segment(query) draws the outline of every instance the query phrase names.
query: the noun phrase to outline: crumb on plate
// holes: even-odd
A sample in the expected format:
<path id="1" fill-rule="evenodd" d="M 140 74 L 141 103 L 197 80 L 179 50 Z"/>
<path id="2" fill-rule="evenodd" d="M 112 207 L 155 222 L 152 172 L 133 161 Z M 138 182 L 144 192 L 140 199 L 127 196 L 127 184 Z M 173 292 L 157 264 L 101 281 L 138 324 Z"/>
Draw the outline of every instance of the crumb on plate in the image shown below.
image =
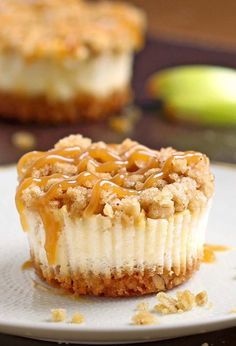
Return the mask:
<path id="1" fill-rule="evenodd" d="M 199 292 L 196 296 L 191 292 L 189 290 L 185 290 L 183 291 L 179 291 L 176 293 L 176 297 L 173 297 L 166 293 L 162 292 L 158 293 L 157 296 L 158 301 L 159 299 L 159 304 L 158 304 L 154 306 L 154 310 L 162 314 L 166 314 L 181 313 L 183 312 L 192 310 L 195 305 L 199 306 L 203 306 L 207 303 L 208 299 L 207 293 L 208 292 L 204 291 Z"/>
<path id="2" fill-rule="evenodd" d="M 195 297 L 193 293 L 192 294 L 189 290 L 186 290 L 182 291 L 178 291 L 177 294 L 178 308 L 181 312 L 188 311 L 192 310 L 195 304 Z"/>
<path id="3" fill-rule="evenodd" d="M 183 291 L 178 291 L 176 297 L 172 297 L 168 294 L 163 292 L 158 293 L 157 295 L 157 299 L 158 299 L 160 303 L 156 305 L 155 304 L 154 310 L 163 314 L 180 313 L 191 310 L 194 306 L 195 300 L 194 294 L 189 291 L 190 290 L 187 290 Z"/>
<path id="4" fill-rule="evenodd" d="M 195 296 L 195 301 L 198 307 L 199 306 L 205 306 L 207 304 L 208 300 L 208 296 L 206 291 L 205 290 L 200 292 Z"/>
<path id="5" fill-rule="evenodd" d="M 147 311 L 138 311 L 132 318 L 132 320 L 133 324 L 138 325 L 152 325 L 157 323 L 157 321 L 156 316 L 151 313 Z"/>
<path id="6" fill-rule="evenodd" d="M 78 313 L 76 313 L 72 316 L 71 323 L 80 324 L 84 322 L 85 320 L 84 316 L 80 313 L 76 312 Z"/>
<path id="7" fill-rule="evenodd" d="M 66 310 L 61 308 L 56 308 L 58 309 L 51 309 L 51 316 L 52 322 L 61 322 L 65 321 L 66 317 Z"/>

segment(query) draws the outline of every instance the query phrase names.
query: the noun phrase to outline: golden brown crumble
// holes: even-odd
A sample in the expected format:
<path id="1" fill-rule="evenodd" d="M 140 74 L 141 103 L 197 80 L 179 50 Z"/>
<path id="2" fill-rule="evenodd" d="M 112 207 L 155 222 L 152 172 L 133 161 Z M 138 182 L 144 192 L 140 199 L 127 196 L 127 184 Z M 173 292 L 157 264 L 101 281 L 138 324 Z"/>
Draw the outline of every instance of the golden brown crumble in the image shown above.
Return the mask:
<path id="1" fill-rule="evenodd" d="M 96 166 L 89 160 L 84 168 L 85 171 L 95 175 L 100 179 L 110 180 L 118 173 L 125 176 L 121 187 L 134 191 L 136 195 L 117 196 L 116 192 L 102 189 L 99 201 L 101 208 L 101 214 L 111 217 L 139 217 L 140 213 L 145 213 L 147 217 L 155 219 L 171 217 L 175 212 L 180 212 L 187 209 L 193 211 L 206 205 L 213 193 L 214 187 L 214 179 L 209 169 L 209 161 L 205 155 L 200 156 L 199 162 L 191 163 L 184 157 L 185 153 L 169 148 L 159 150 L 152 150 L 126 138 L 120 145 L 108 145 L 103 142 L 92 143 L 90 139 L 77 135 L 72 135 L 61 140 L 55 145 L 55 149 L 59 151 L 68 148 L 80 148 L 84 151 L 93 150 L 107 150 L 118 158 L 122 163 L 135 152 L 139 154 L 128 172 L 122 165 L 112 171 L 98 172 Z M 45 195 L 52 185 L 60 182 L 64 179 L 55 177 L 50 178 L 52 174 L 62 174 L 72 178 L 78 174 L 78 163 L 72 162 L 46 161 L 37 167 L 39 158 L 34 154 L 29 153 L 18 165 L 19 178 L 21 182 L 29 177 L 36 178 L 49 177 L 44 187 L 38 185 L 33 181 L 22 193 L 21 199 L 26 207 L 32 207 L 35 201 Z M 93 183 L 88 183 L 86 187 L 82 186 L 69 187 L 63 191 L 59 190 L 56 198 L 50 201 L 51 207 L 59 207 L 66 205 L 69 211 L 78 215 L 88 206 L 91 198 Z M 160 173 L 166 163 L 174 155 L 181 155 L 178 159 L 171 161 L 170 171 L 166 177 L 158 179 L 155 186 L 145 188 L 144 182 L 155 173 Z M 153 156 L 158 168 L 147 168 L 151 161 L 143 161 L 138 152 L 147 152 Z M 95 164 L 99 165 L 100 161 L 96 157 Z M 50 151 L 42 155 L 50 154 Z"/>
<path id="2" fill-rule="evenodd" d="M 149 307 L 149 303 L 147 302 L 143 302 L 145 301 L 141 302 L 138 304 L 137 305 L 136 309 L 139 311 L 148 311 Z"/>
<path id="3" fill-rule="evenodd" d="M 195 296 L 195 301 L 198 306 L 205 306 L 207 304 L 208 300 L 208 295 L 206 291 L 205 290 L 200 292 Z"/>
<path id="4" fill-rule="evenodd" d="M 138 311 L 132 318 L 132 320 L 133 324 L 138 325 L 152 325 L 157 323 L 157 320 L 156 316 L 151 313 L 147 311 Z"/>
<path id="5" fill-rule="evenodd" d="M 178 291 L 175 298 L 166 293 L 162 292 L 158 293 L 157 295 L 157 299 L 158 299 L 160 303 L 156 305 L 155 304 L 154 310 L 162 314 L 169 314 L 180 313 L 192 310 L 195 305 L 202 306 L 206 304 L 208 299 L 206 291 L 199 292 L 196 296 L 191 292 L 188 290 L 186 290 L 182 291 Z"/>
<path id="6" fill-rule="evenodd" d="M 0 50 L 9 54 L 17 52 L 29 59 L 38 58 L 55 58 L 74 57 L 80 59 L 85 59 L 95 54 L 106 51 L 118 52 L 117 51 L 137 49 L 143 44 L 143 35 L 145 24 L 145 18 L 143 12 L 130 5 L 123 3 L 117 3 L 105 1 L 99 2 L 88 2 L 76 0 L 33 0 L 10 0 L 12 1 L 3 0 L 0 4 Z"/>
<path id="7" fill-rule="evenodd" d="M 61 322 L 65 321 L 66 317 L 66 310 L 64 309 L 59 308 L 55 309 L 52 309 L 51 312 L 51 318 L 53 322 Z"/>
<path id="8" fill-rule="evenodd" d="M 177 313 L 179 310 L 178 304 L 178 300 L 163 292 L 161 292 L 157 294 L 157 297 L 160 303 L 154 306 L 154 310 L 162 314 L 166 314 Z M 182 310 L 181 311 L 182 313 Z"/>
<path id="9" fill-rule="evenodd" d="M 76 312 L 78 313 L 76 313 L 72 316 L 71 323 L 80 324 L 84 322 L 85 320 L 84 316 L 80 313 Z"/>
<path id="10" fill-rule="evenodd" d="M 195 298 L 194 294 L 189 291 L 190 290 L 187 290 L 183 291 L 178 291 L 177 294 L 178 305 L 179 311 L 187 311 L 192 310 L 195 304 Z"/>

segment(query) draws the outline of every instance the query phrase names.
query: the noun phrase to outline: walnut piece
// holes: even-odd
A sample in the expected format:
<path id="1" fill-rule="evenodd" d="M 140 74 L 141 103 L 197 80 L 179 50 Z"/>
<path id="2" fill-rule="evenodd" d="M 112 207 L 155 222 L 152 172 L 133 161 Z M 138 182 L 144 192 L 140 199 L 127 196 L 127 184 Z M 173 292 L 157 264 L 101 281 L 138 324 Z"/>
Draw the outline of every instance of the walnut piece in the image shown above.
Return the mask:
<path id="1" fill-rule="evenodd" d="M 196 304 L 198 306 L 203 306 L 207 303 L 208 299 L 207 293 L 208 292 L 204 291 L 199 292 L 196 296 L 191 292 L 189 290 L 186 290 L 182 291 L 178 291 L 175 298 L 166 293 L 162 292 L 158 293 L 157 295 L 157 299 L 158 299 L 160 303 L 156 305 L 155 304 L 154 310 L 162 314 L 165 314 L 180 313 L 192 310 Z"/>
<path id="2" fill-rule="evenodd" d="M 208 296 L 206 291 L 202 291 L 198 293 L 195 297 L 195 301 L 198 306 L 205 306 L 207 304 L 208 300 Z"/>

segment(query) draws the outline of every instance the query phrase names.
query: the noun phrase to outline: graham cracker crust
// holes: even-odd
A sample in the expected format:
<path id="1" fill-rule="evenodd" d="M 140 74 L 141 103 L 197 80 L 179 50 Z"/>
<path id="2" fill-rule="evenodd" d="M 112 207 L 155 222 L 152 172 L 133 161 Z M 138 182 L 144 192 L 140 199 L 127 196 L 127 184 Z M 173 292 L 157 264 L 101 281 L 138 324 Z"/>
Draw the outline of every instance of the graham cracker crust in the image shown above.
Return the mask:
<path id="1" fill-rule="evenodd" d="M 178 275 L 173 271 L 166 271 L 162 274 L 159 274 L 159 270 L 155 270 L 145 269 L 143 273 L 136 269 L 132 274 L 125 270 L 122 274 L 118 274 L 114 271 L 110 277 L 106 277 L 105 275 L 96 275 L 91 273 L 85 277 L 84 275 L 79 273 L 75 276 L 75 275 L 64 277 L 60 274 L 59 268 L 47 270 L 42 270 L 42 269 L 39 263 L 34 262 L 34 266 L 37 274 L 49 284 L 58 287 L 60 287 L 69 292 L 76 295 L 89 295 L 96 296 L 119 297 L 126 297 L 146 295 L 163 291 L 169 290 L 181 284 L 189 279 L 199 268 L 201 260 L 200 259 L 196 259 L 191 266 L 190 266 L 183 272 Z"/>
<path id="2" fill-rule="evenodd" d="M 91 120 L 96 121 L 101 120 L 121 110 L 131 99 L 132 94 L 130 88 L 125 88 L 125 89 L 111 93 L 108 97 L 103 98 L 85 94 L 64 102 L 62 101 L 49 102 L 45 97 L 29 97 L 8 93 L 0 92 L 0 117 L 7 119 L 16 119 L 22 122 L 50 123 L 57 124 L 65 122 L 69 123 L 73 123 L 80 120 Z"/>

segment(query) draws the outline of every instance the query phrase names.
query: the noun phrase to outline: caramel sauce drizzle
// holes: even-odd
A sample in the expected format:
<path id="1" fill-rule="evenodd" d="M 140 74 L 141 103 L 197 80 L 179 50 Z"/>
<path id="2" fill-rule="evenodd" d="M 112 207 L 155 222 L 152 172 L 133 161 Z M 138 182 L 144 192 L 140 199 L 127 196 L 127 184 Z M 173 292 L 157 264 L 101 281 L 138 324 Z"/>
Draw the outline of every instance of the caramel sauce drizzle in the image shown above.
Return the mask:
<path id="1" fill-rule="evenodd" d="M 144 175 L 143 189 L 155 187 L 160 179 L 170 179 L 169 176 L 173 169 L 173 165 L 176 160 L 186 159 L 188 165 L 195 165 L 201 160 L 206 160 L 205 156 L 196 152 L 177 153 L 167 159 L 162 168 L 159 167 L 160 163 L 155 152 L 141 145 L 136 145 L 128 151 L 119 156 L 111 150 L 117 146 L 112 145 L 108 148 L 97 148 L 92 145 L 89 149 L 84 151 L 79 147 L 75 147 L 60 149 L 54 149 L 47 152 L 32 152 L 23 156 L 19 162 L 18 167 L 18 173 L 21 179 L 16 195 L 16 205 L 19 212 L 22 226 L 26 232 L 29 228 L 26 218 L 25 211 L 25 205 L 22 196 L 23 192 L 28 188 L 32 186 L 37 186 L 45 191 L 38 197 L 34 206 L 41 218 L 44 225 L 46 235 L 45 242 L 45 248 L 49 264 L 55 263 L 56 255 L 56 246 L 63 224 L 59 216 L 54 213 L 51 202 L 56 200 L 60 201 L 60 197 L 71 187 L 84 186 L 82 187 L 91 188 L 91 198 L 83 213 L 85 217 L 95 214 L 101 213 L 103 209 L 103 204 L 101 200 L 103 193 L 108 192 L 114 194 L 119 198 L 123 198 L 127 196 L 136 196 L 143 190 L 129 189 L 124 187 L 125 178 L 133 174 L 143 174 L 152 168 L 159 168 L 160 171 L 151 175 L 146 179 Z M 32 176 L 35 171 L 43 169 L 47 166 L 50 173 L 50 167 L 58 163 L 67 164 L 74 164 L 77 168 L 77 174 L 73 176 L 68 176 L 57 173 L 37 178 Z M 111 178 L 105 179 L 98 175 L 102 173 L 110 173 Z M 93 173 L 87 171 L 88 167 L 92 167 Z M 31 165 L 27 164 L 31 161 Z M 56 179 L 55 183 L 52 179 Z"/>
<path id="2" fill-rule="evenodd" d="M 216 261 L 216 257 L 215 253 L 210 247 L 204 246 L 203 255 L 203 259 L 201 260 L 205 263 L 214 263 Z"/>
<path id="3" fill-rule="evenodd" d="M 21 269 L 23 271 L 28 270 L 32 268 L 33 268 L 33 263 L 31 259 L 30 259 L 26 261 L 22 264 Z"/>
<path id="4" fill-rule="evenodd" d="M 45 153 L 46 152 L 41 152 L 33 151 L 26 154 L 19 160 L 17 167 L 18 175 L 20 176 L 24 175 L 24 178 L 31 176 L 32 172 L 33 169 L 38 170 L 42 168 L 48 164 L 59 163 L 59 162 L 64 163 L 74 163 L 74 159 L 80 155 L 81 153 L 81 148 L 77 147 L 68 147 L 70 148 L 60 149 L 52 149 Z M 25 173 L 23 175 L 23 169 L 27 162 L 31 162 L 32 160 L 32 162 L 31 166 L 27 169 Z"/>
<path id="5" fill-rule="evenodd" d="M 144 188 L 150 188 L 156 186 L 158 182 L 158 180 L 163 179 L 167 179 L 169 175 L 171 172 L 172 166 L 174 161 L 180 159 L 185 159 L 187 162 L 187 164 L 196 164 L 205 157 L 200 153 L 194 152 L 186 152 L 188 153 L 178 154 L 174 154 L 166 160 L 166 161 L 161 171 L 152 175 L 148 177 L 144 184 Z"/>
<path id="6" fill-rule="evenodd" d="M 222 245 L 205 244 L 204 246 L 203 257 L 202 261 L 205 263 L 214 263 L 216 260 L 216 256 L 215 252 L 222 252 L 232 250 L 232 248 L 228 246 Z"/>
<path id="7" fill-rule="evenodd" d="M 100 203 L 100 198 L 102 190 L 111 192 L 117 195 L 117 197 L 122 198 L 126 197 L 127 196 L 132 196 L 137 195 L 138 192 L 136 190 L 126 189 L 128 188 L 123 188 L 111 181 L 104 180 L 100 180 L 98 181 L 97 181 L 93 188 L 91 197 L 90 201 L 88 205 L 84 211 L 84 216 L 89 216 L 93 214 L 100 213 L 103 209 L 101 204 Z"/>
<path id="8" fill-rule="evenodd" d="M 140 168 L 146 168 L 147 163 L 151 161 L 149 160 L 155 159 L 156 155 L 152 151 L 138 150 L 131 153 L 131 154 L 128 158 L 127 171 L 130 171 L 134 166 L 134 170 L 137 170 L 137 162 L 142 165 Z"/>

